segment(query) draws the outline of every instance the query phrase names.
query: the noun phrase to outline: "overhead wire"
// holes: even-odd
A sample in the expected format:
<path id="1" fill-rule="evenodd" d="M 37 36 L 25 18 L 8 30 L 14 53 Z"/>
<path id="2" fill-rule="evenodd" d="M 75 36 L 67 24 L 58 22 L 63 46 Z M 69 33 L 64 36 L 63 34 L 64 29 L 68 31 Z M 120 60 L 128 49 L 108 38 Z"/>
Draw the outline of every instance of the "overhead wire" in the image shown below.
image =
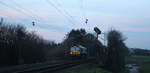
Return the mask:
<path id="1" fill-rule="evenodd" d="M 36 20 L 35 16 L 34 18 L 33 15 L 31 15 L 21 9 L 21 8 L 8 5 L 8 4 L 2 1 L 0 1 L 0 4 L 6 7 L 16 11 L 17 12 L 23 14 L 24 16 L 28 16 L 32 18 L 34 20 Z M 37 19 L 37 21 L 38 21 L 38 20 Z"/>
<path id="2" fill-rule="evenodd" d="M 25 15 L 30 16 L 30 15 L 26 13 L 21 10 L 9 5 L 1 1 L 0 0 L 0 4 L 12 9 L 16 11 Z"/>
<path id="3" fill-rule="evenodd" d="M 29 16 L 29 15 L 16 8 L 5 3 L 1 1 L 0 0 L 0 4 L 6 7 L 16 11 L 17 12 L 23 14 L 25 16 Z M 8 17 L 7 15 L 6 17 Z M 13 18 L 12 16 L 11 18 Z"/>
<path id="4" fill-rule="evenodd" d="M 80 5 L 81 15 L 82 15 L 85 20 L 86 18 L 84 6 L 84 0 L 78 0 Z"/>
<path id="5" fill-rule="evenodd" d="M 5 8 L 9 8 L 5 6 L 3 7 L 1 7 L 0 10 L 3 10 L 1 11 L 0 12 L 0 18 L 3 18 L 5 21 L 5 19 L 9 19 L 14 20 L 15 18 L 11 15 L 7 15 L 6 12 L 8 11 L 3 9 Z M 18 20 L 21 21 L 22 23 L 22 20 Z M 1 6 L 3 6 L 2 4 Z"/>
<path id="6" fill-rule="evenodd" d="M 66 17 L 66 18 L 71 24 L 76 25 L 70 18 L 69 16 L 68 18 L 68 15 L 65 11 L 65 13 L 59 8 L 51 1 L 49 0 L 44 0 L 47 1 L 48 4 L 54 7 L 57 11 L 57 12 L 61 14 L 65 17 Z M 57 5 L 58 5 L 58 4 L 57 3 Z"/>
<path id="7" fill-rule="evenodd" d="M 56 6 L 59 6 L 68 17 L 70 17 L 70 19 L 76 23 L 78 23 L 70 13 L 64 8 L 60 2 L 57 1 L 59 0 L 52 0 L 56 2 L 54 3 L 58 5 Z"/>
<path id="8" fill-rule="evenodd" d="M 29 10 L 26 9 L 21 5 L 14 0 L 11 0 L 11 3 L 12 1 L 14 5 L 21 10 L 27 13 L 31 14 L 31 16 L 33 16 L 35 18 L 39 18 L 39 16 L 34 13 L 30 10 L 28 9 Z"/>
<path id="9" fill-rule="evenodd" d="M 32 11 L 28 10 L 21 6 L 20 4 L 18 4 L 15 0 L 11 0 L 11 2 L 13 2 L 13 4 L 15 4 L 15 7 L 14 6 L 11 6 L 4 2 L 6 2 L 0 1 L 0 4 L 5 6 L 14 10 L 16 11 L 23 14 L 24 16 L 28 16 L 34 19 L 34 20 L 36 20 L 36 17 L 39 17 L 36 15 Z M 57 12 L 58 12 L 61 14 L 65 17 L 66 17 L 67 20 L 69 21 L 71 24 L 75 25 L 76 23 L 75 23 L 75 19 L 73 18 L 74 17 L 69 14 L 69 12 L 67 10 L 64 9 L 60 3 L 55 1 L 55 4 L 54 1 L 53 2 L 49 0 L 46 0 L 48 4 L 49 4 L 52 6 L 57 10 Z M 59 7 L 58 7 L 59 6 Z M 36 16 L 36 17 L 35 17 Z"/>
<path id="10" fill-rule="evenodd" d="M 79 7 L 80 7 L 82 17 L 81 17 L 86 25 L 88 23 L 88 19 L 86 15 L 86 10 L 85 12 L 86 8 L 85 10 L 86 6 L 85 8 L 86 4 L 85 6 L 86 3 L 85 0 L 78 0 L 80 5 Z"/>

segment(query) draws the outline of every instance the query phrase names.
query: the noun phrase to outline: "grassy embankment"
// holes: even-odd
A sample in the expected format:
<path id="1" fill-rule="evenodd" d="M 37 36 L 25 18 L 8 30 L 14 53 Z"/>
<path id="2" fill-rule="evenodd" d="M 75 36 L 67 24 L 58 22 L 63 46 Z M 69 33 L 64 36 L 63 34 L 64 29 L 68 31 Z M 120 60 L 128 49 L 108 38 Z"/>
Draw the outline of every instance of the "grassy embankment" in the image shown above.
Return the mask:
<path id="1" fill-rule="evenodd" d="M 126 63 L 129 64 L 137 64 L 140 68 L 140 72 L 143 73 L 150 73 L 150 56 L 131 56 L 126 58 Z"/>

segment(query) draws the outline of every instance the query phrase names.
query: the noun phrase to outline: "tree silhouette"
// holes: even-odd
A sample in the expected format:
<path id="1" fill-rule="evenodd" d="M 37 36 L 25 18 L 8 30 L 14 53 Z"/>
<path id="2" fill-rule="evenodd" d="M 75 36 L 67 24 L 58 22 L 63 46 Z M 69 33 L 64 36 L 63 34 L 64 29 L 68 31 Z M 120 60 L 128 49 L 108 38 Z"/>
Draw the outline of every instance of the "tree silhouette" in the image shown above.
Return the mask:
<path id="1" fill-rule="evenodd" d="M 108 55 L 106 65 L 108 68 L 110 70 L 115 73 L 119 73 L 123 68 L 124 70 L 125 61 L 124 63 L 125 59 L 124 61 L 125 57 L 125 54 L 127 50 L 127 48 L 124 42 L 125 39 L 124 38 L 120 32 L 115 30 L 110 30 L 112 31 L 109 31 L 107 39 L 108 39 Z"/>
<path id="2" fill-rule="evenodd" d="M 46 61 L 47 55 L 49 52 L 48 50 L 52 48 L 54 47 L 51 47 L 55 45 L 55 43 L 51 44 L 52 41 L 48 41 L 43 39 L 33 32 L 31 32 L 27 31 L 25 27 L 18 25 L 11 25 L 2 23 L 0 26 L 0 59 L 1 57 L 0 64 L 2 66 L 12 65 L 23 64 L 27 64 L 31 63 L 42 62 Z"/>

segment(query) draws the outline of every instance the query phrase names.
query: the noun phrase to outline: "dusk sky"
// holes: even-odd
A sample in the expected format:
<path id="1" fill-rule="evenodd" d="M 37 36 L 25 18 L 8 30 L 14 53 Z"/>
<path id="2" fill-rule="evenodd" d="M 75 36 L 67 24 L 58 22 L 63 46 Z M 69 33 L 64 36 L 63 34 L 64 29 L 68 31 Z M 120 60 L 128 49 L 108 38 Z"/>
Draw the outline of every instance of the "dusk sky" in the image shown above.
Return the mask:
<path id="1" fill-rule="evenodd" d="M 149 46 L 150 40 L 150 0 L 0 0 L 0 18 L 3 17 L 5 22 L 10 23 L 18 24 L 26 26 L 27 30 L 30 31 L 36 31 L 36 33 L 48 40 L 53 40 L 56 42 L 60 42 L 64 39 L 66 34 L 72 29 L 84 28 L 88 31 L 86 32 L 94 33 L 93 28 L 96 26 L 101 29 L 102 32 L 106 32 L 110 30 L 112 28 L 121 31 L 123 34 L 127 39 L 125 42 L 129 48 L 137 48 L 150 49 L 150 44 Z M 88 18 L 88 24 L 85 24 L 85 19 Z M 31 26 L 33 21 L 35 22 L 35 26 Z"/>

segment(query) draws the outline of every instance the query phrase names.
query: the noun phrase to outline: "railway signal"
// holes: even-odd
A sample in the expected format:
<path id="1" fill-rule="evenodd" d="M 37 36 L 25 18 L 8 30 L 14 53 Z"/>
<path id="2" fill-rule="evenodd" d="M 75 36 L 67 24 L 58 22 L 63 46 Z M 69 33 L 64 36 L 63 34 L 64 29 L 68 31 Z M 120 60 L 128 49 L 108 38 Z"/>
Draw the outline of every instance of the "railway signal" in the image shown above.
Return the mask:
<path id="1" fill-rule="evenodd" d="M 97 35 L 96 37 L 98 40 L 98 35 L 101 34 L 101 30 L 97 27 L 94 27 L 94 31 L 95 31 Z"/>

